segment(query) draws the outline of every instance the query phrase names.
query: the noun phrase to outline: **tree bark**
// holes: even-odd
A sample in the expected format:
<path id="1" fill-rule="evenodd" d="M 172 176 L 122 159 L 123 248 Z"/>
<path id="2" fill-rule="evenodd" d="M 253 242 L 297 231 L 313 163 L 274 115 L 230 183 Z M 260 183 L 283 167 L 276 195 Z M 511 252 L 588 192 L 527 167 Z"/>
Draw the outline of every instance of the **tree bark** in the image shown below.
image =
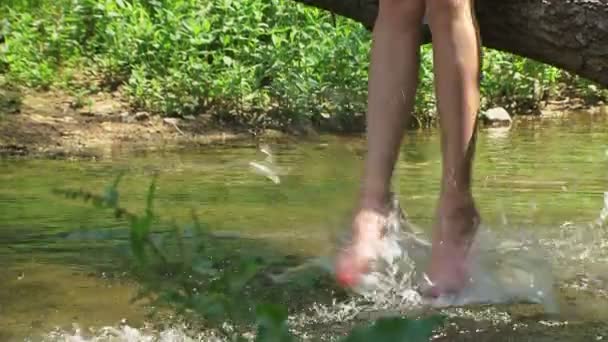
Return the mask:
<path id="1" fill-rule="evenodd" d="M 601 85 L 608 86 L 608 0 L 476 0 L 476 6 L 483 46 L 512 53 L 551 65 L 596 82 Z M 361 23 L 368 29 L 372 29 L 377 12 L 378 0 L 294 0 L 302 3 L 317 7 L 354 20 Z M 425 44 L 431 40 L 429 29 L 425 26 Z"/>

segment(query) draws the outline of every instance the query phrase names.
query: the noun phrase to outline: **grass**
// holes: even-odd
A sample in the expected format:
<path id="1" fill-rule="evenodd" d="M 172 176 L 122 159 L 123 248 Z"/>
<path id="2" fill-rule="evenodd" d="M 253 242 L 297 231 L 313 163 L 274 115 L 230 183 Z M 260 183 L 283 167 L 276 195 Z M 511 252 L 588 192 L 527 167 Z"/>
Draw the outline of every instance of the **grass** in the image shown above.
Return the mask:
<path id="1" fill-rule="evenodd" d="M 103 0 L 9 0 L 0 9 L 0 34 L 7 43 L 0 45 L 0 71 L 13 83 L 40 89 L 59 87 L 70 89 L 77 99 L 94 92 L 120 90 L 133 108 L 165 116 L 212 114 L 218 122 L 262 128 L 269 127 L 277 128 L 312 123 L 344 131 L 360 129 L 366 104 L 370 33 L 358 23 L 288 0 Z M 511 110 L 535 109 L 544 100 L 568 89 L 585 98 L 606 99 L 606 92 L 601 92 L 592 84 L 550 66 L 498 51 L 486 50 L 484 59 L 483 108 L 501 104 Z M 417 125 L 427 125 L 435 120 L 431 46 L 422 48 L 420 83 L 415 112 Z"/>

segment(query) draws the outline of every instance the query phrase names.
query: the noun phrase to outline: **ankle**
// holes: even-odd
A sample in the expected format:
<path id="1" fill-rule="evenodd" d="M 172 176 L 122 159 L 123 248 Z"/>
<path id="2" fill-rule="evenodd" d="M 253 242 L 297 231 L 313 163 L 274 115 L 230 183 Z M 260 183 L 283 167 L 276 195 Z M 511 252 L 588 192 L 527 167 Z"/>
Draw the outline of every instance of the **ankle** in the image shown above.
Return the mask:
<path id="1" fill-rule="evenodd" d="M 390 194 L 388 191 L 367 189 L 363 188 L 360 193 L 358 203 L 358 210 L 374 211 L 380 214 L 387 214 L 389 210 L 389 206 Z"/>
<path id="2" fill-rule="evenodd" d="M 451 207 L 454 206 L 469 206 L 474 205 L 474 200 L 472 192 L 469 188 L 460 189 L 458 188 L 445 188 L 441 190 L 439 201 L 441 206 Z"/>
<path id="3" fill-rule="evenodd" d="M 465 192 L 446 193 L 442 193 L 439 201 L 438 214 L 441 229 L 447 229 L 459 235 L 463 236 L 472 234 L 476 231 L 480 221 L 480 215 L 478 211 L 473 197 L 470 191 L 463 191 Z"/>
<path id="4" fill-rule="evenodd" d="M 358 209 L 353 218 L 353 231 L 358 238 L 363 241 L 374 241 L 381 237 L 384 233 L 386 225 L 386 215 L 378 211 L 369 209 Z"/>
<path id="5" fill-rule="evenodd" d="M 472 194 L 468 193 L 442 194 L 439 201 L 438 209 L 440 217 L 444 217 L 448 219 L 452 218 L 463 217 L 478 216 L 475 202 Z"/>

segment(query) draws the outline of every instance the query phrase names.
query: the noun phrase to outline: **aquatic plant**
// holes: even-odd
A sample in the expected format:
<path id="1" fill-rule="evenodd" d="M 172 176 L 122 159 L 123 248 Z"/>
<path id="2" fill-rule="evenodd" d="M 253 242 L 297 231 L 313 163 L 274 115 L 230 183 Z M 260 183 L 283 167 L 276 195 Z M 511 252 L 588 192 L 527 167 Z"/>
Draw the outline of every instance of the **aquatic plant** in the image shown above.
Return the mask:
<path id="1" fill-rule="evenodd" d="M 97 208 L 110 209 L 117 219 L 124 219 L 128 224 L 132 257 L 133 274 L 143 288 L 134 300 L 148 300 L 152 304 L 164 306 L 169 305 L 183 315 L 202 320 L 212 328 L 216 329 L 224 340 L 237 341 L 246 341 L 245 334 L 253 329 L 256 341 L 297 341 L 288 324 L 288 308 L 285 304 L 262 300 L 258 294 L 250 295 L 254 282 L 262 278 L 263 270 L 276 263 L 276 259 L 251 253 L 217 254 L 211 247 L 217 237 L 193 214 L 191 225 L 180 227 L 172 222 L 170 230 L 156 230 L 152 225 L 160 223 L 160 219 L 154 215 L 153 205 L 156 183 L 156 177 L 151 181 L 146 198 L 146 206 L 142 214 L 135 214 L 120 206 L 118 187 L 123 174 L 119 174 L 102 195 L 83 190 L 53 189 L 54 194 L 89 202 Z M 434 331 L 443 321 L 443 316 L 433 316 L 423 319 L 412 319 L 405 317 L 390 317 L 377 319 L 369 324 L 358 326 L 341 339 L 346 342 L 365 341 L 428 341 Z"/>

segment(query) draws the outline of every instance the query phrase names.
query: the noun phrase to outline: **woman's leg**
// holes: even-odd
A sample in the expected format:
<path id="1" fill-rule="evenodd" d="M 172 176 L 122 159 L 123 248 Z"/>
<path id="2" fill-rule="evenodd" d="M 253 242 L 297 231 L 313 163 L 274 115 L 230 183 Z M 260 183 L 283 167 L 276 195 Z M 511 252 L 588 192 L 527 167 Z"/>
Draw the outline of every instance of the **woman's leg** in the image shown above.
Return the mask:
<path id="1" fill-rule="evenodd" d="M 393 169 L 397 159 L 406 123 L 413 110 L 418 76 L 418 66 L 422 19 L 424 14 L 424 0 L 380 0 L 379 12 L 374 29 L 369 82 L 367 124 L 367 154 L 357 210 L 352 223 L 353 235 L 352 245 L 345 249 L 338 257 L 336 268 L 338 281 L 344 285 L 350 286 L 355 284 L 362 272 L 365 272 L 369 262 L 377 253 L 374 249 L 374 242 L 378 241 L 383 227 L 382 218 L 385 213 Z"/>
<path id="2" fill-rule="evenodd" d="M 434 232 L 431 261 L 427 274 L 432 283 L 430 288 L 433 295 L 460 290 L 466 284 L 468 277 L 466 257 L 479 222 L 479 215 L 476 209 L 471 191 L 471 176 L 475 145 L 475 137 L 476 123 L 479 105 L 480 46 L 472 2 L 474 0 L 426 0 L 428 18 L 433 37 L 435 81 L 442 136 L 442 183 L 437 215 L 438 219 Z"/>

